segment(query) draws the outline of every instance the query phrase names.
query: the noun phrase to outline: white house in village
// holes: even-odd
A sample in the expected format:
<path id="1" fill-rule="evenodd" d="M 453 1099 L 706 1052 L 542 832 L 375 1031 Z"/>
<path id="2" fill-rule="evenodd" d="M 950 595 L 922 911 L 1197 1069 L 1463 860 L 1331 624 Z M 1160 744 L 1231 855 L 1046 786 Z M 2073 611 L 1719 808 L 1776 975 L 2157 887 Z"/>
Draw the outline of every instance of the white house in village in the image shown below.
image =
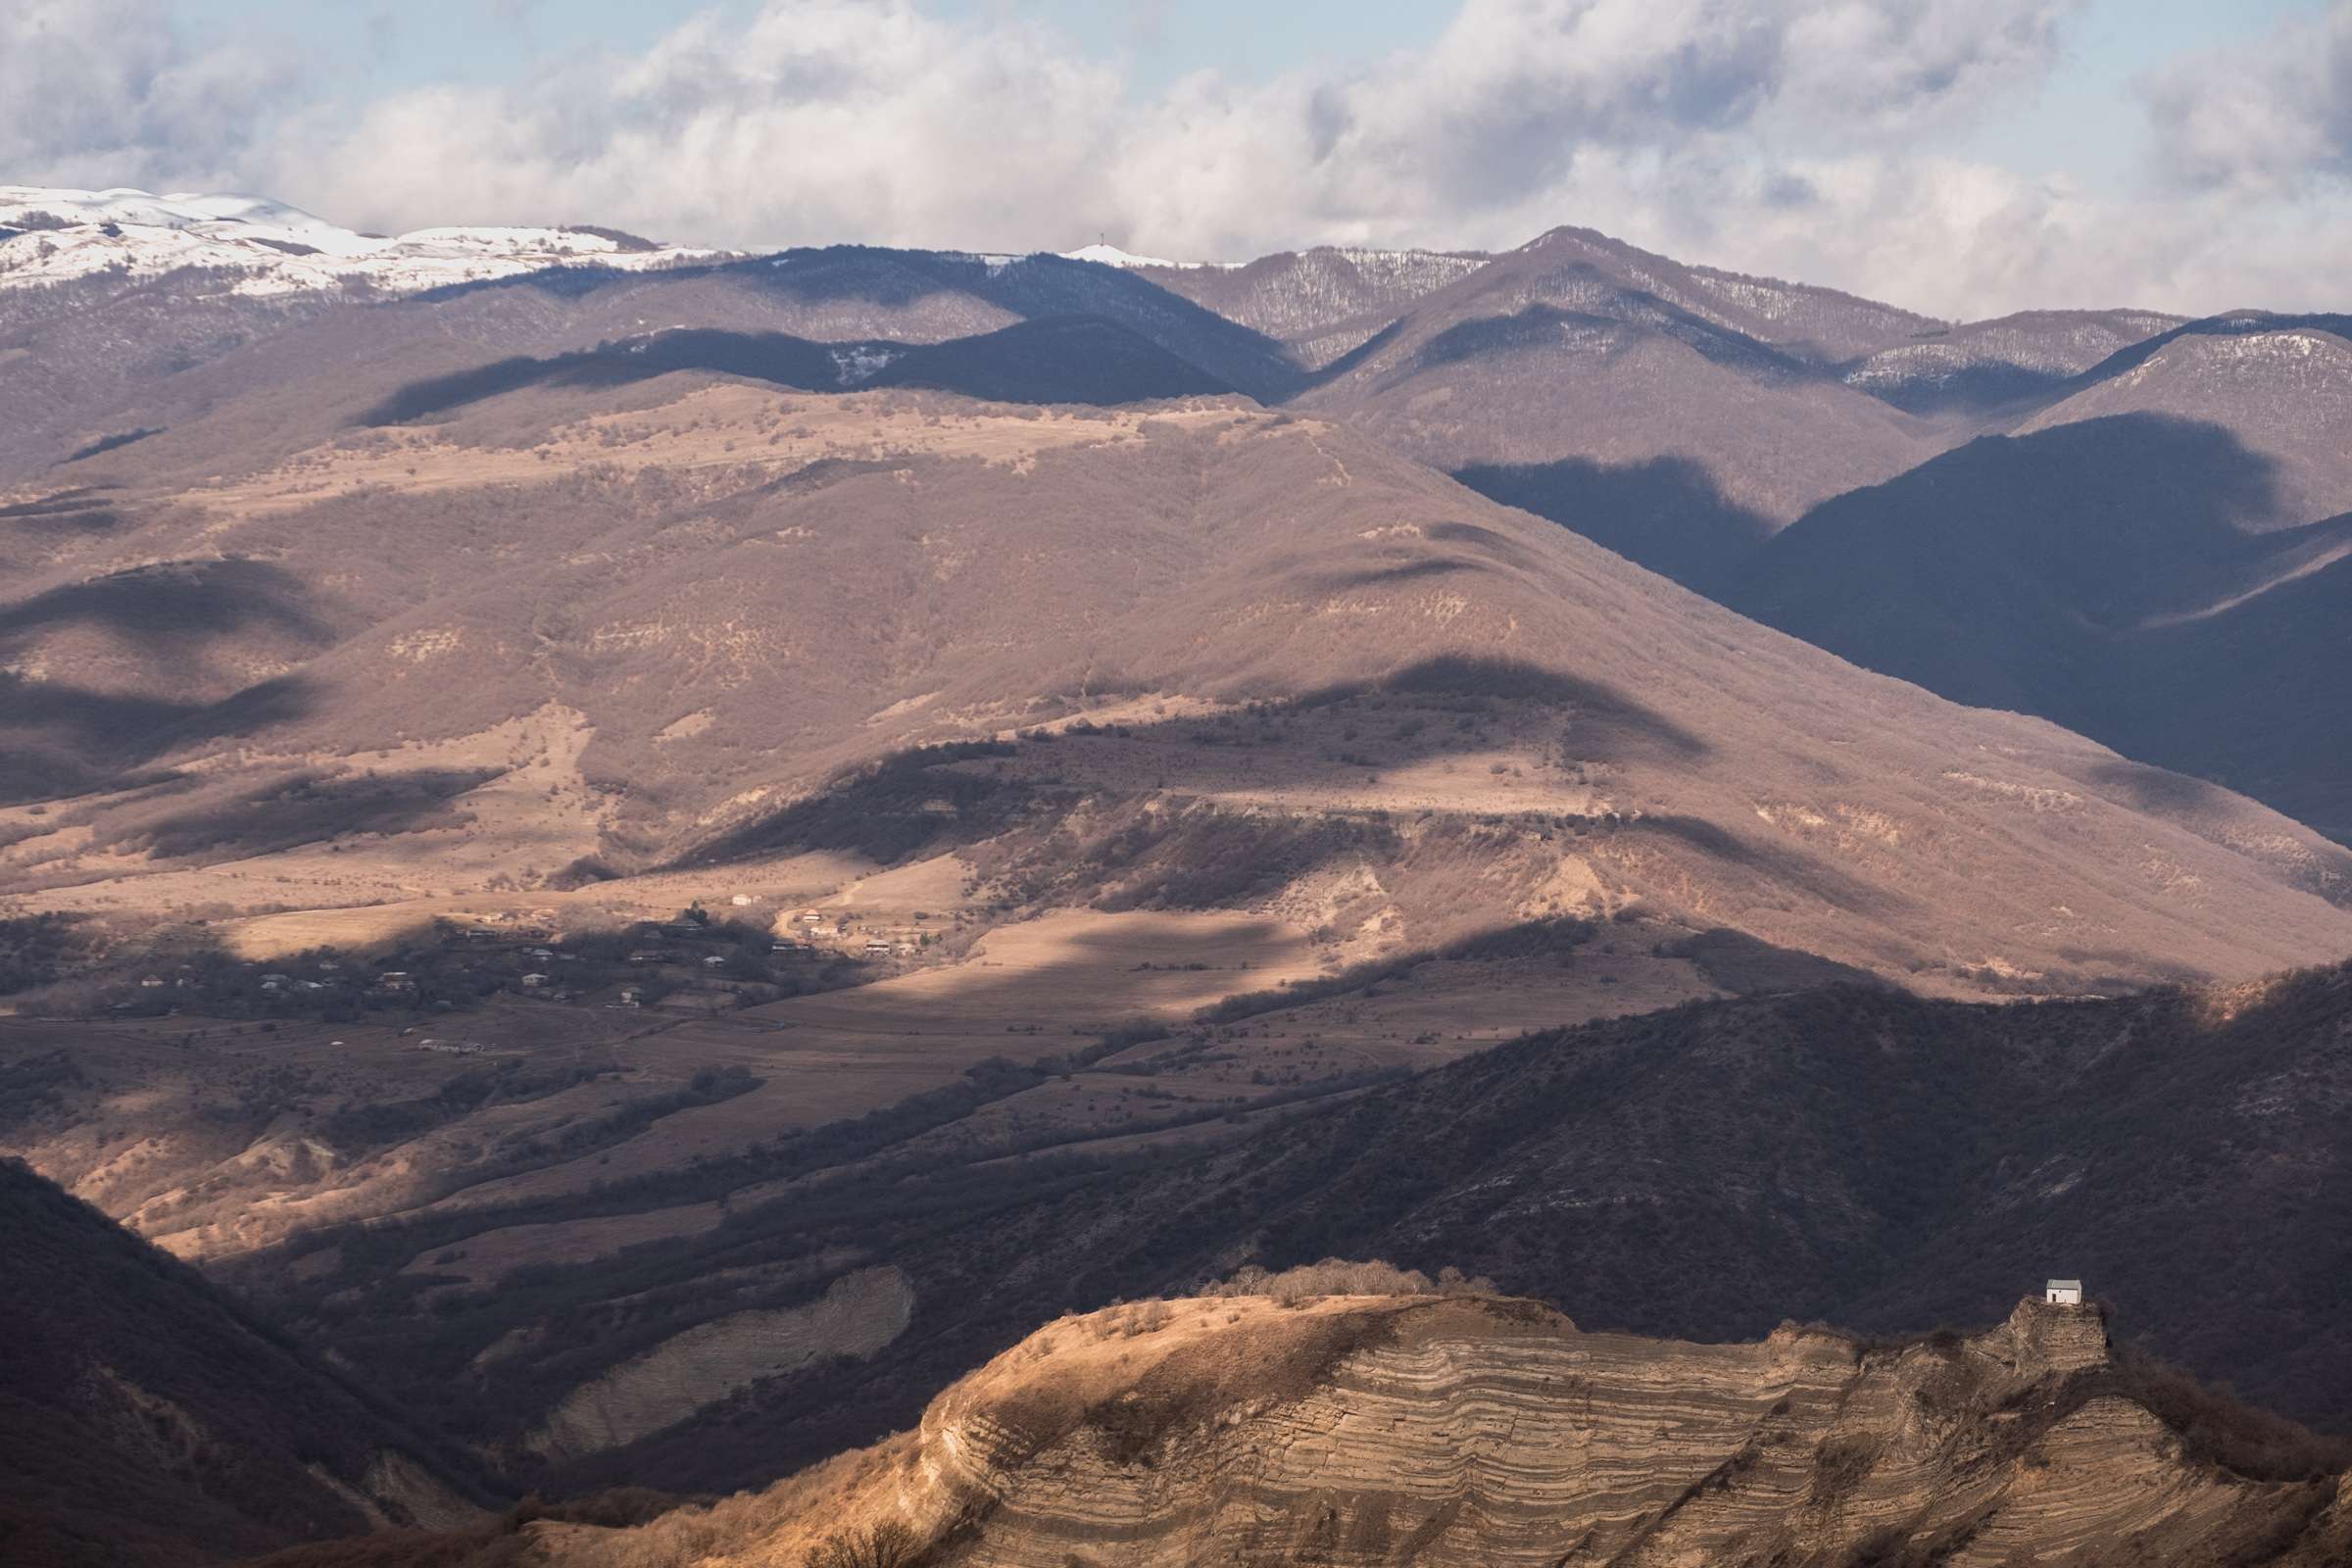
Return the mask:
<path id="1" fill-rule="evenodd" d="M 2081 1305 L 2083 1298 L 2082 1281 L 2074 1279 L 2049 1279 L 2045 1288 L 2045 1302 L 2052 1304 Z"/>

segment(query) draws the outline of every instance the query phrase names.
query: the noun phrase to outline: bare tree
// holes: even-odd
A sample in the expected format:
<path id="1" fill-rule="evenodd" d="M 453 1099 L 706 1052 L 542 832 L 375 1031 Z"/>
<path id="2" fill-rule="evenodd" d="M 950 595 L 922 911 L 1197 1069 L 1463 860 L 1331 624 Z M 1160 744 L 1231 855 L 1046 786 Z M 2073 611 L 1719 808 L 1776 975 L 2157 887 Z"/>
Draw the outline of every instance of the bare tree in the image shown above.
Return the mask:
<path id="1" fill-rule="evenodd" d="M 914 1531 L 903 1522 L 893 1519 L 863 1530 L 839 1531 L 807 1553 L 804 1568 L 911 1568 L 919 1553 L 920 1544 Z"/>

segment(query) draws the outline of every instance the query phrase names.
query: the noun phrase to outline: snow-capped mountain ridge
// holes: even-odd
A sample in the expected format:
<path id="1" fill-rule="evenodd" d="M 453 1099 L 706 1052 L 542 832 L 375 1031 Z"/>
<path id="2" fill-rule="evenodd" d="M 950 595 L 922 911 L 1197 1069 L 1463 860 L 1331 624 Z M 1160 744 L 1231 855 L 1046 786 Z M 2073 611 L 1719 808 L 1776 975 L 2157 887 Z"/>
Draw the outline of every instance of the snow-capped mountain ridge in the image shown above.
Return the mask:
<path id="1" fill-rule="evenodd" d="M 272 198 L 245 194 L 0 185 L 0 289 L 54 284 L 111 272 L 140 279 L 188 269 L 233 275 L 229 291 L 256 297 L 362 285 L 404 294 L 569 264 L 640 270 L 728 254 L 709 248 L 633 244 L 612 231 L 584 226 L 461 225 L 425 227 L 395 236 L 362 233 Z M 1234 270 L 1246 263 L 1171 261 L 1098 243 L 1062 254 L 1063 258 L 1123 269 Z M 1022 258 L 991 255 L 981 258 L 998 268 Z"/>
<path id="2" fill-rule="evenodd" d="M 1233 270 L 1249 264 L 1233 262 L 1195 262 L 1177 261 L 1135 254 L 1105 243 L 1097 243 L 1059 254 L 1065 259 L 1092 263 L 1125 269 L 1172 269 L 1185 270 L 1209 269 Z"/>
<path id="3" fill-rule="evenodd" d="M 399 294 L 573 264 L 639 270 L 719 254 L 706 249 L 632 245 L 609 232 L 551 226 L 442 226 L 390 237 L 359 233 L 279 201 L 238 193 L 152 193 L 123 187 L 100 191 L 29 186 L 0 186 L 0 288 L 53 284 L 111 271 L 141 278 L 190 269 L 233 275 L 232 293 L 270 295 L 362 284 Z"/>

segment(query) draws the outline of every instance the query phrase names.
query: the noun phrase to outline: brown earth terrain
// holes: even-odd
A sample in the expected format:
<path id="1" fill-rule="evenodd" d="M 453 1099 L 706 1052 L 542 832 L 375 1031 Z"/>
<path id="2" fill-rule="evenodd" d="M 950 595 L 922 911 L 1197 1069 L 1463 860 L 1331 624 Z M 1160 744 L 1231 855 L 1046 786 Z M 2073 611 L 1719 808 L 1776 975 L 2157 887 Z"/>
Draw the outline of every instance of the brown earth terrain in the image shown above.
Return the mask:
<path id="1" fill-rule="evenodd" d="M 1490 505 L 1336 428 L 1213 402 L 1134 416 L 991 408 L 910 395 L 862 407 L 863 460 L 747 457 L 720 481 L 690 477 L 712 421 L 753 443 L 786 436 L 808 400 L 687 378 L 646 426 L 657 449 L 635 477 L 480 480 L 495 426 L 560 445 L 574 418 L 514 392 L 400 450 L 416 486 L 228 509 L 172 499 L 141 527 L 67 550 L 17 617 L 16 667 L 32 688 L 204 715 L 89 750 L 28 704 L 34 755 L 118 783 L 12 809 L 5 852 L 22 909 L 175 913 L 413 906 L 419 924 L 454 897 L 561 895 L 568 866 L 726 866 L 697 897 L 792 852 L 849 853 L 880 870 L 922 849 L 962 853 L 988 901 L 1033 909 L 1111 899 L 1283 915 L 1361 952 L 1431 945 L 1484 922 L 1630 906 L 1947 987 L 2074 989 L 2170 973 L 2239 974 L 2335 955 L 2352 935 L 2340 850 L 2225 796 L 2179 806 L 2118 783 L 2113 760 L 2048 727 L 1941 706 L 1744 624 L 1528 515 Z M 1288 846 L 1250 887 L 1170 876 L 1245 840 Z M 862 784 L 846 772 L 915 747 L 1001 737 L 1008 755 L 905 759 Z M 336 513 L 427 508 L 430 526 L 351 531 Z M 270 583 L 250 604 L 220 571 Z M 1099 857 L 1151 851 L 1145 874 Z"/>
<path id="2" fill-rule="evenodd" d="M 1614 925 L 1579 931 L 1540 928 L 1453 955 L 1221 1003 L 1157 1039 L 1119 1036 L 1019 1068 L 1007 1060 L 878 1113 L 587 1189 L 481 1186 L 447 1202 L 305 1234 L 213 1265 L 269 1310 L 554 1494 L 624 1484 L 686 1490 L 751 1486 L 910 1420 L 932 1392 L 1044 1316 L 1193 1286 L 1243 1264 L 1379 1251 L 1430 1269 L 1452 1257 L 1598 1327 L 1710 1340 L 1762 1334 L 1783 1311 L 1897 1332 L 1997 1312 L 2008 1280 L 2078 1270 L 2123 1300 L 2154 1349 L 2302 1418 L 2338 1428 L 2347 1404 L 2340 1313 L 2347 983 L 2341 970 L 2109 1002 L 1996 1005 L 1927 1002 L 1887 988 L 1831 987 L 1816 964 L 1722 936 L 1648 957 L 1653 943 Z M 1486 1043 L 1459 1028 L 1509 1004 L 1538 1019 L 1639 955 L 1749 995 Z M 531 1443 L 578 1393 L 638 1362 L 661 1366 L 667 1415 L 614 1447 Z M 878 1267 L 900 1283 L 842 1320 L 839 1358 L 796 1363 L 747 1387 L 726 1369 L 762 1354 L 758 1324 L 786 1323 Z M 716 1336 L 724 1355 L 662 1357 L 680 1335 Z"/>
<path id="3" fill-rule="evenodd" d="M 414 423 L 352 431 L 219 477 L 144 441 L 103 455 L 121 522 L 48 541 L 8 631 L 23 689 L 75 699 L 16 714 L 86 788 L 9 808 L 5 849 L 18 921 L 61 920 L 99 956 L 49 1009 L 0 1030 L 15 1105 L 0 1143 L 146 1234 L 262 1291 L 294 1320 L 513 1462 L 603 1479 L 780 1390 L 873 1378 L 882 1410 L 935 1387 L 945 1353 L 1000 1348 L 1003 1318 L 871 1341 L 871 1357 L 808 1363 L 739 1388 L 723 1374 L 623 1448 L 536 1450 L 524 1440 L 579 1391 L 708 1322 L 803 1309 L 856 1269 L 900 1268 L 922 1325 L 966 1287 L 938 1266 L 957 1203 L 1055 1201 L 1073 1161 L 1121 1169 L 1233 1148 L 1524 1032 L 1846 977 L 1969 998 L 2110 993 L 2174 978 L 2238 979 L 2352 950 L 2352 857 L 2285 819 L 2219 791 L 2180 789 L 2042 721 L 1961 709 L 1758 628 L 1548 523 L 1485 500 L 1337 426 L 1217 398 L 1110 410 L 1011 406 L 913 391 L 821 395 L 676 371 L 624 389 L 523 383 Z M 710 1466 L 729 1476 L 871 1431 L 849 1404 Z M 959 1173 L 971 1191 L 924 1219 L 890 1185 L 904 1169 Z M 647 931 L 693 904 L 737 923 L 711 937 Z M 1406 966 L 1411 983 L 1316 987 L 1361 964 Z M 149 715 L 90 734 L 43 715 Z M 560 1328 L 592 1301 L 616 1333 Z"/>
<path id="4" fill-rule="evenodd" d="M 1946 995 L 2097 992 L 2178 975 L 2239 977 L 2352 948 L 2352 858 L 2289 822 L 2215 791 L 2175 790 L 2046 724 L 1954 708 L 1755 628 L 1535 518 L 1490 504 L 1338 428 L 1215 400 L 1133 410 L 1036 410 L 903 392 L 823 397 L 673 374 L 604 414 L 594 394 L 524 387 L 427 425 L 364 434 L 231 481 L 174 491 L 137 446 L 101 458 L 151 477 L 136 523 L 53 545 L 16 644 L 27 680 L 145 704 L 251 703 L 250 672 L 299 697 L 218 738 L 182 727 L 83 762 L 132 770 L 108 788 L 9 808 L 4 855 L 18 914 L 94 921 L 117 967 L 76 1005 L 182 1012 L 177 1022 L 12 1025 L 6 1049 L 30 1073 L 62 1050 L 76 1077 L 25 1105 L 4 1145 L 172 1249 L 217 1257 L 357 1219 L 522 1204 L 677 1171 L 956 1084 L 1000 1055 L 1022 1063 L 1271 986 L 1535 920 L 1618 920 L 1627 938 L 1536 985 L 1465 983 L 1457 1003 L 1349 1030 L 1322 1018 L 1240 1060 L 1139 1074 L 1116 1058 L 968 1109 L 975 1149 L 1183 1142 L 1526 1030 L 1728 993 L 1677 948 L 1716 931 Z M 633 967 L 667 994 L 632 1011 L 616 973 L 559 1004 L 525 997 L 523 938 L 496 943 L 498 1010 L 467 1024 L 385 1010 L 363 979 L 468 920 L 544 928 L 559 947 L 701 901 L 785 938 L 822 921 L 821 952 L 744 981 L 678 955 Z M 210 1018 L 181 983 L 193 957 L 366 1006 L 323 1023 L 251 995 L 252 1019 Z M 232 587 L 174 576 L 162 560 L 270 569 L 258 646 Z M 414 1102 L 416 1127 L 373 1127 L 352 1107 Z M 346 524 L 408 507 L 423 533 Z M 604 450 L 628 455 L 606 480 L 580 466 Z"/>
<path id="5" fill-rule="evenodd" d="M 2162 1349 L 2310 1419 L 2343 1422 L 2343 973 L 2352 910 L 2331 728 L 2295 677 L 2331 664 L 2345 501 L 2341 319 L 2046 313 L 1956 327 L 1829 291 L 1711 270 L 1567 229 L 1501 257 L 1326 251 L 1185 272 L 848 249 L 549 286 L 527 279 L 386 305 L 208 306 L 172 329 L 171 285 L 5 306 L 0 354 L 89 352 L 53 400 L 1 396 L 0 760 L 0 1147 L 220 1282 L 520 1486 L 742 1488 L 880 1436 L 1039 1320 L 1336 1251 L 1467 1264 L 1610 1330 L 1751 1339 L 1782 1309 L 1893 1330 L 1987 1316 L 2042 1268 L 2113 1280 Z M 833 1532 L 903 1522 L 938 1562 L 1428 1561 L 2319 1562 L 2343 1549 L 2341 1485 L 2212 1443 L 2176 1386 L 2036 1310 L 1988 1335 L 1885 1349 L 1797 1329 L 1750 1346 L 1655 1346 L 1494 1298 L 1277 1302 L 1243 1295 L 1062 1321 L 940 1398 L 917 1430 L 775 1491 L 623 1535 L 509 1519 L 498 1541 L 595 1561 L 790 1561 Z M 319 1483 L 364 1520 L 431 1524 L 432 1460 L 335 1447 Z M 1872 674 L 1650 575 L 1636 560 L 1895 676 Z M 351 1522 L 322 1504 L 236 1539 L 266 1545 Z M 119 1427 L 150 1406 L 88 1385 L 74 1408 Z M 2134 681 L 2075 690 L 2105 658 Z"/>

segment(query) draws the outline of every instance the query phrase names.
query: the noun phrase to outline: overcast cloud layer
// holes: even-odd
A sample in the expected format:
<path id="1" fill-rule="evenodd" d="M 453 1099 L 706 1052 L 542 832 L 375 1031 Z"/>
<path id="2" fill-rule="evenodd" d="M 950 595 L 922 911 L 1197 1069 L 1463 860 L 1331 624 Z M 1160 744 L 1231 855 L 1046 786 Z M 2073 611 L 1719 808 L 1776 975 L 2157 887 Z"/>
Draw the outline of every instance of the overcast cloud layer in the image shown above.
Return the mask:
<path id="1" fill-rule="evenodd" d="M 524 82 L 416 89 L 364 104 L 324 102 L 294 64 L 173 32 L 165 0 L 19 0 L 0 17 L 0 180 L 266 191 L 355 226 L 390 230 L 452 222 L 595 220 L 680 241 L 757 247 L 848 240 L 996 250 L 1069 248 L 1103 233 L 1133 251 L 1189 258 L 1240 258 L 1322 241 L 1502 249 L 1564 221 L 1597 227 L 1681 258 L 1838 286 L 1943 315 L 1978 316 L 2035 306 L 2336 308 L 2352 242 L 2352 0 L 2250 41 L 2230 58 L 2177 63 L 2139 85 L 2153 156 L 2132 189 L 2097 189 L 1947 155 L 1969 130 L 2033 100 L 2062 59 L 2073 0 L 1467 0 L 1432 50 L 1243 84 L 1203 72 L 1140 101 L 1113 65 L 1017 21 L 949 21 L 908 0 L 771 0 L 750 21 L 691 20 L 640 56 L 578 57 Z"/>

